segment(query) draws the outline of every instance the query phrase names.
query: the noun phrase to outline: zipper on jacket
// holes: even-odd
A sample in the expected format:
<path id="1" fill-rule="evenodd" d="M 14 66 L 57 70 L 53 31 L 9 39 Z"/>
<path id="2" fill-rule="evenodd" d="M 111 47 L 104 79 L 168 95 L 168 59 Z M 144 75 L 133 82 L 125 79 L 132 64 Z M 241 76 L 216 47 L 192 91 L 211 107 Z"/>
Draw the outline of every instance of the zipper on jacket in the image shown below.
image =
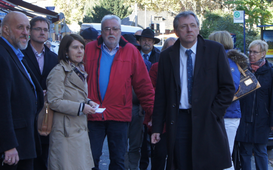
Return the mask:
<path id="1" fill-rule="evenodd" d="M 257 90 L 255 90 L 254 94 L 253 105 L 252 109 L 251 122 L 253 122 L 253 118 L 255 113 L 254 114 L 255 109 L 254 111 L 255 106 L 256 96 Z M 258 74 L 257 79 L 258 81 L 259 76 Z"/>
<path id="2" fill-rule="evenodd" d="M 98 74 L 100 63 L 101 53 L 101 49 L 100 52 L 97 63 L 97 68 L 96 72 L 97 80 L 97 91 L 99 102 L 100 100 L 100 104 L 101 106 L 102 102 L 99 89 L 99 78 Z M 102 120 L 104 120 L 104 116 L 102 112 L 101 115 L 102 113 Z"/>
<path id="3" fill-rule="evenodd" d="M 98 57 L 97 66 L 96 74 L 97 76 L 97 90 L 98 96 L 100 103 L 101 106 L 102 102 L 99 90 L 99 78 L 98 74 L 100 63 L 100 61 L 102 50 L 100 50 L 99 59 Z M 119 50 L 118 50 L 115 55 L 113 61 L 114 62 L 115 61 L 115 57 L 119 52 Z M 113 64 L 112 63 L 110 71 L 110 75 L 111 75 L 111 72 Z M 102 120 L 104 120 L 104 116 L 102 112 Z M 110 83 L 110 76 L 109 77 L 109 81 Z M 109 85 L 109 83 L 107 84 Z M 107 93 L 107 90 L 106 91 Z"/>

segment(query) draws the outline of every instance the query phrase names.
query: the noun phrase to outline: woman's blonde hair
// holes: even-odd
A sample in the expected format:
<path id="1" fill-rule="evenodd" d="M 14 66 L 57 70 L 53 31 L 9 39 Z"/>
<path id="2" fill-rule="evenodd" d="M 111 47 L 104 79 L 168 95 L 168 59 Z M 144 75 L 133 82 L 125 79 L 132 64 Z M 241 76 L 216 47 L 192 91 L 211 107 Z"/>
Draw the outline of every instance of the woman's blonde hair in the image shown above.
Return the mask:
<path id="1" fill-rule="evenodd" d="M 210 40 L 218 42 L 222 44 L 226 50 L 233 49 L 234 45 L 233 41 L 231 37 L 231 34 L 227 31 L 216 31 L 212 33 L 211 33 L 208 38 Z"/>
<path id="2" fill-rule="evenodd" d="M 263 51 L 268 52 L 268 45 L 265 41 L 261 40 L 255 40 L 251 42 L 248 48 L 249 49 L 254 46 L 260 46 L 260 51 L 263 52 Z"/>

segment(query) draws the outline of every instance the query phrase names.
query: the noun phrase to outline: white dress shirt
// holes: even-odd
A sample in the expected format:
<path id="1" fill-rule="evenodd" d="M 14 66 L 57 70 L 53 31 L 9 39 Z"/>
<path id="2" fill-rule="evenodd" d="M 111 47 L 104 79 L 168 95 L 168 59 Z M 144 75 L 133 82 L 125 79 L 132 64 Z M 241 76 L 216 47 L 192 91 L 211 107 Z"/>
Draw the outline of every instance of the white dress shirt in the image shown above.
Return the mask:
<path id="1" fill-rule="evenodd" d="M 189 103 L 188 99 L 187 76 L 187 57 L 188 57 L 185 52 L 186 52 L 187 48 L 183 47 L 180 43 L 180 78 L 181 84 L 180 82 L 181 90 L 181 97 L 179 107 L 179 109 L 187 109 L 191 108 L 191 105 Z M 194 68 L 196 56 L 197 46 L 197 42 L 189 49 L 191 49 L 193 53 L 191 54 L 193 67 L 193 76 L 194 74 Z"/>

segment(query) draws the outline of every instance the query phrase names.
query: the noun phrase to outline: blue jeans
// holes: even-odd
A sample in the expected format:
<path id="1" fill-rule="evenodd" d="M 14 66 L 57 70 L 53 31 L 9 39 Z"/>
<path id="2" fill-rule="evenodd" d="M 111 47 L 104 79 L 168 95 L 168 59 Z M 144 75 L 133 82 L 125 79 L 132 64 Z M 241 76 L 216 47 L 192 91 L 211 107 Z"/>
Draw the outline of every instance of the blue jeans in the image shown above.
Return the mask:
<path id="1" fill-rule="evenodd" d="M 255 162 L 256 166 L 256 170 L 268 170 L 268 161 L 267 148 L 267 144 L 261 144 L 240 142 L 240 155 L 242 167 L 242 170 L 251 170 L 251 158 L 253 151 L 254 153 Z"/>
<path id="2" fill-rule="evenodd" d="M 128 126 L 128 122 L 108 121 L 89 121 L 88 124 L 91 147 L 93 157 L 95 166 L 92 170 L 99 170 L 99 165 L 100 157 L 102 154 L 102 149 L 104 140 L 106 136 L 107 135 L 110 160 L 109 170 L 124 170 L 124 157 L 126 152 L 127 132 Z"/>

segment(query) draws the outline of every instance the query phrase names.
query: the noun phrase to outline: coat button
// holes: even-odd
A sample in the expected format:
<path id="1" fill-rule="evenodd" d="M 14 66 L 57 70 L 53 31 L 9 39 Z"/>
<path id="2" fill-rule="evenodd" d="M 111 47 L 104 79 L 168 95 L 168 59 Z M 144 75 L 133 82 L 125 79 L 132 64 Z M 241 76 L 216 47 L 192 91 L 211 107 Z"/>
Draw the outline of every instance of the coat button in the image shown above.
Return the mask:
<path id="1" fill-rule="evenodd" d="M 176 104 L 173 104 L 172 107 L 176 107 Z"/>
<path id="2" fill-rule="evenodd" d="M 174 123 L 174 121 L 171 121 L 172 126 Z"/>

